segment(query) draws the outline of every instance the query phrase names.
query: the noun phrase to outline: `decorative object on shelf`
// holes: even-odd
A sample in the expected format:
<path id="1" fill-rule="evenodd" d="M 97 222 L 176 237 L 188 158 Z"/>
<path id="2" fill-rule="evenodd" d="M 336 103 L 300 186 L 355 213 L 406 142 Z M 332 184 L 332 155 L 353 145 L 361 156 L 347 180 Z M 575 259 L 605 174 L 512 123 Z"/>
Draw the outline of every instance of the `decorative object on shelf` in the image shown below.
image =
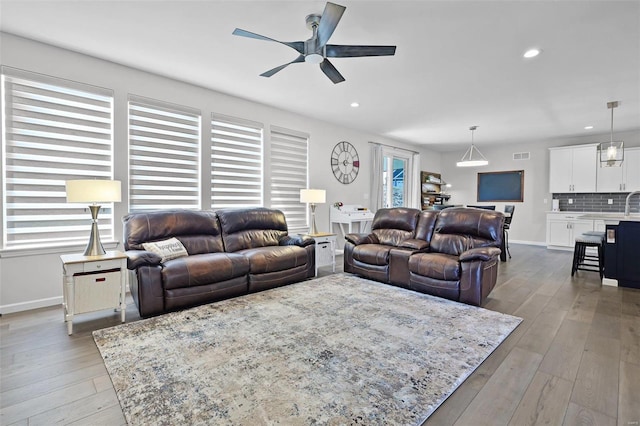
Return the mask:
<path id="1" fill-rule="evenodd" d="M 233 35 L 280 43 L 297 51 L 299 56 L 291 62 L 276 67 L 261 74 L 264 77 L 270 77 L 292 64 L 301 63 L 319 64 L 320 68 L 325 75 L 335 84 L 345 81 L 345 79 L 329 60 L 328 57 L 337 58 L 376 56 L 391 56 L 395 54 L 396 46 L 340 45 L 327 44 L 347 7 L 327 2 L 322 15 L 311 14 L 306 17 L 307 28 L 313 32 L 312 37 L 305 41 L 284 42 L 237 28 L 233 31 Z"/>
<path id="2" fill-rule="evenodd" d="M 611 111 L 611 125 L 610 142 L 604 142 L 599 145 L 600 157 L 600 167 L 621 167 L 624 160 L 624 141 L 613 141 L 613 117 L 614 109 L 619 106 L 619 101 L 607 102 L 607 106 Z"/>
<path id="3" fill-rule="evenodd" d="M 318 234 L 315 218 L 315 212 L 316 204 L 326 202 L 326 191 L 321 189 L 300 189 L 300 202 L 304 203 L 308 203 L 311 209 L 311 221 L 310 234 Z"/>
<path id="4" fill-rule="evenodd" d="M 331 167 L 334 175 L 338 181 L 344 184 L 348 184 L 354 181 L 358 174 L 360 166 L 358 152 L 352 144 L 346 141 L 342 141 L 335 145 L 331 155 Z"/>
<path id="5" fill-rule="evenodd" d="M 86 256 L 94 256 L 105 255 L 105 251 L 101 243 L 98 227 L 98 214 L 101 207 L 98 203 L 112 203 L 121 201 L 121 182 L 116 180 L 99 180 L 70 180 L 66 181 L 66 186 L 67 202 L 72 203 L 92 203 L 89 206 L 92 218 L 92 224 L 90 238 L 84 254 Z"/>
<path id="6" fill-rule="evenodd" d="M 460 161 L 456 163 L 457 167 L 469 167 L 484 166 L 488 165 L 488 161 L 484 155 L 475 147 L 474 142 L 474 132 L 479 126 L 472 126 L 468 129 L 470 129 L 472 133 L 471 142 L 471 146 L 465 153 Z M 474 152 L 477 153 L 474 157 Z"/>
<path id="7" fill-rule="evenodd" d="M 344 204 L 342 202 L 338 201 L 333 204 L 333 206 L 339 210 L 341 209 L 341 208 Z"/>

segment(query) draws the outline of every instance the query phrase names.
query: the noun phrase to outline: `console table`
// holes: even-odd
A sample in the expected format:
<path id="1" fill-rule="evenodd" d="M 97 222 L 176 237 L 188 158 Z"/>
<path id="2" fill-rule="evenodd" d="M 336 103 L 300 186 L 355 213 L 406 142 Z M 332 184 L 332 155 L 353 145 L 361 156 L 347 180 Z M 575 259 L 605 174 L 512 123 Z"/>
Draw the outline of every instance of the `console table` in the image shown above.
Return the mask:
<path id="1" fill-rule="evenodd" d="M 339 208 L 332 206 L 330 210 L 330 223 L 332 227 L 336 223 L 340 228 L 341 232 L 345 236 L 349 233 L 353 233 L 353 224 L 359 224 L 359 232 L 364 233 L 368 223 L 372 222 L 374 217 L 374 213 L 367 209 L 359 205 L 345 205 Z M 347 231 L 343 228 L 345 223 L 348 227 Z"/>

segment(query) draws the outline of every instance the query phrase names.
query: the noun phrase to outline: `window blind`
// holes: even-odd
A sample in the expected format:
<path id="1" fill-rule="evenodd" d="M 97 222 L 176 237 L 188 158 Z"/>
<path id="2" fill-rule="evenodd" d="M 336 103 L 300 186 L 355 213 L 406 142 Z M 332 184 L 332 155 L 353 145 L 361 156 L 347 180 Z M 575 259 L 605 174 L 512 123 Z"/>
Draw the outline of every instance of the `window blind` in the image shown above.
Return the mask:
<path id="1" fill-rule="evenodd" d="M 201 126 L 201 113 L 193 109 L 131 95 L 129 95 L 129 210 L 134 211 L 176 208 L 193 209 L 200 209 L 200 176 L 199 169 Z"/>
<path id="2" fill-rule="evenodd" d="M 304 133 L 279 127 L 271 126 L 270 131 L 270 167 L 271 176 L 270 183 L 271 207 L 283 211 L 286 217 L 288 226 L 290 232 L 306 232 L 309 226 L 308 222 L 307 205 L 300 202 L 300 189 L 308 188 L 308 147 L 309 135 Z"/>
<path id="3" fill-rule="evenodd" d="M 113 94 L 110 90 L 2 66 L 2 109 L 3 115 L 2 174 L 2 248 L 31 248 L 87 241 L 90 225 L 90 216 L 85 206 L 66 203 L 65 181 L 72 179 L 113 179 Z M 99 220 L 99 228 L 103 241 L 113 240 L 113 204 L 103 205 Z"/>
<path id="4" fill-rule="evenodd" d="M 211 209 L 249 207 L 258 207 L 263 206 L 263 124 L 215 113 L 212 114 L 211 131 Z"/>

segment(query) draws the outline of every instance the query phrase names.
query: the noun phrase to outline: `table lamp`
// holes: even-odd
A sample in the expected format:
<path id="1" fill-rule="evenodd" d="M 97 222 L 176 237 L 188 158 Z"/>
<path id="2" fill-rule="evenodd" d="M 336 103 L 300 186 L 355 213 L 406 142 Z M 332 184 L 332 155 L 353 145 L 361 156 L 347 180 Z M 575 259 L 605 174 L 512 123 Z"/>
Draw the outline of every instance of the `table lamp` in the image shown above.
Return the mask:
<path id="1" fill-rule="evenodd" d="M 311 223 L 310 234 L 313 235 L 318 233 L 315 220 L 315 212 L 316 204 L 326 202 L 326 191 L 319 189 L 300 189 L 300 203 L 307 203 L 310 205 L 312 218 Z"/>
<path id="2" fill-rule="evenodd" d="M 104 255 L 105 251 L 101 243 L 98 228 L 98 214 L 101 207 L 98 203 L 108 202 L 121 202 L 121 182 L 114 180 L 70 180 L 66 182 L 67 203 L 91 203 L 89 206 L 92 218 L 92 224 L 90 238 L 89 242 L 84 253 L 85 256 L 95 256 Z"/>

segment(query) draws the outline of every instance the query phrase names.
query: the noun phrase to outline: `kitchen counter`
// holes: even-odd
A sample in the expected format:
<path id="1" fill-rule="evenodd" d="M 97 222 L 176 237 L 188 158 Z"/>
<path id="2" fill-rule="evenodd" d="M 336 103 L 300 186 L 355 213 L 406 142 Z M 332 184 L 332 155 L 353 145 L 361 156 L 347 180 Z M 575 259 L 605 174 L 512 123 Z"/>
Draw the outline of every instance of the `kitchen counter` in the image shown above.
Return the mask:
<path id="1" fill-rule="evenodd" d="M 640 222 L 640 214 L 636 213 L 633 213 L 628 216 L 626 216 L 622 213 L 591 212 L 589 213 L 585 213 L 578 216 L 578 219 L 595 220 L 603 220 L 607 224 L 617 225 L 621 221 Z"/>

